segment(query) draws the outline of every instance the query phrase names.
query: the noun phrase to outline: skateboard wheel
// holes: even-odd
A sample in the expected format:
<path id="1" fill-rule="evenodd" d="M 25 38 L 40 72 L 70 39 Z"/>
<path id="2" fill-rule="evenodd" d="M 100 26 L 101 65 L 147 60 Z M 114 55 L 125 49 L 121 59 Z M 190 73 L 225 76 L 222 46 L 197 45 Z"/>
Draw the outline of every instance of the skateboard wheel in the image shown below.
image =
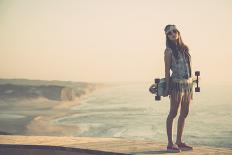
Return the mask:
<path id="1" fill-rule="evenodd" d="M 155 100 L 161 100 L 161 97 L 159 96 L 155 96 Z"/>
<path id="2" fill-rule="evenodd" d="M 200 71 L 196 71 L 195 74 L 195 76 L 200 76 Z"/>
<path id="3" fill-rule="evenodd" d="M 154 87 L 150 87 L 149 90 L 150 93 L 155 94 L 156 90 Z"/>
<path id="4" fill-rule="evenodd" d="M 195 90 L 195 92 L 200 92 L 200 87 L 196 87 Z"/>
<path id="5" fill-rule="evenodd" d="M 155 82 L 156 84 L 160 82 L 160 79 L 158 78 L 154 80 L 156 81 Z"/>

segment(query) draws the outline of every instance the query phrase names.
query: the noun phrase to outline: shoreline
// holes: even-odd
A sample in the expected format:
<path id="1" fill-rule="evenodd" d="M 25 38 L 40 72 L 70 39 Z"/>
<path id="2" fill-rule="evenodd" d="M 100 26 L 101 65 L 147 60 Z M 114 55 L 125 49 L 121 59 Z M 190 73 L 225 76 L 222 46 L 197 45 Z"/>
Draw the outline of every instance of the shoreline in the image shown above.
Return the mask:
<path id="1" fill-rule="evenodd" d="M 78 126 L 59 125 L 52 123 L 52 120 L 67 115 L 75 113 L 68 109 L 73 106 L 77 106 L 93 92 L 103 87 L 95 85 L 95 89 L 90 89 L 86 86 L 86 93 L 79 96 L 76 96 L 74 100 L 70 101 L 57 101 L 49 100 L 43 97 L 41 97 L 34 99 L 21 100 L 18 102 L 13 103 L 13 107 L 9 107 L 9 104 L 1 105 L 2 110 L 9 110 L 9 112 L 5 114 L 3 112 L 2 116 L 4 117 L 0 118 L 0 122 L 3 124 L 0 128 L 0 135 L 4 134 L 9 135 L 7 134 L 14 135 L 18 134 L 21 135 L 48 135 L 55 136 L 60 134 L 64 136 L 72 136 L 73 133 L 79 129 Z M 6 115 L 19 116 L 21 117 L 15 117 L 3 116 Z M 71 132 L 67 132 L 68 129 Z M 11 103 L 11 100 L 8 101 Z M 32 112 L 35 111 L 35 113 Z"/>

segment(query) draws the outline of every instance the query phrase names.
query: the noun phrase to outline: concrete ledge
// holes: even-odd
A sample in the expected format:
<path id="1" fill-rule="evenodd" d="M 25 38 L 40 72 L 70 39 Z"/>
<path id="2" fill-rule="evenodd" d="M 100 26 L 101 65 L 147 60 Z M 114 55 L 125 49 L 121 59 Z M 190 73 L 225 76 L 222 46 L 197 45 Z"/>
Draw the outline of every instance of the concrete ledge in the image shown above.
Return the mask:
<path id="1" fill-rule="evenodd" d="M 75 148 L 59 146 L 55 146 L 37 145 L 22 145 L 4 144 L 0 144 L 0 155 L 41 155 L 82 155 L 123 155 L 128 155 L 130 154 L 111 152 L 109 152 L 97 150 L 83 149 L 79 148 Z"/>
<path id="2" fill-rule="evenodd" d="M 168 152 L 166 149 L 166 145 L 158 142 L 153 141 L 135 140 L 131 140 L 124 138 L 114 138 L 92 137 L 62 137 L 40 136 L 31 136 L 9 135 L 0 135 L 0 155 L 127 155 L 131 154 L 136 155 L 145 155 L 160 154 L 173 155 L 173 153 Z M 204 146 L 193 146 L 193 150 L 189 151 L 183 151 L 178 154 L 185 155 L 207 155 L 214 154 L 232 155 L 232 150 L 229 148 L 220 148 Z"/>

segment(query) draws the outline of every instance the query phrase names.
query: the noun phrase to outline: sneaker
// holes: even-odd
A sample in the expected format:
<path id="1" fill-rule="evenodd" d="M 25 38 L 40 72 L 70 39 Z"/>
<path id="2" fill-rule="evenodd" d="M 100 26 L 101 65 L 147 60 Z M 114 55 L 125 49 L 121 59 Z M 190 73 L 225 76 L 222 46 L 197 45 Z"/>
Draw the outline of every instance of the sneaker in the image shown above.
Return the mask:
<path id="1" fill-rule="evenodd" d="M 182 142 L 179 144 L 175 144 L 182 150 L 193 150 L 193 147 L 186 144 L 187 143 Z"/>
<path id="2" fill-rule="evenodd" d="M 170 152 L 175 152 L 176 153 L 181 152 L 181 151 L 177 145 L 173 144 L 174 145 L 169 146 L 171 145 L 167 146 L 167 151 Z"/>

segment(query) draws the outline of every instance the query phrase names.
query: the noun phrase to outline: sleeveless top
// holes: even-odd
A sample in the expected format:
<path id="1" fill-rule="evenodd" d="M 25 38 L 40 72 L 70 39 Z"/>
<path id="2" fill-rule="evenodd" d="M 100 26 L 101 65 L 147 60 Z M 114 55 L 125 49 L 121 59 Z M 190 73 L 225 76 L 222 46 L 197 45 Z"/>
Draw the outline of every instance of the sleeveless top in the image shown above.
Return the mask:
<path id="1" fill-rule="evenodd" d="M 171 77 L 170 75 L 171 80 L 170 87 L 171 90 L 175 90 L 177 92 L 186 92 L 191 94 L 191 99 L 193 99 L 193 94 L 192 89 L 193 85 L 192 78 L 192 63 L 190 58 L 190 62 L 188 64 L 188 60 L 187 60 L 182 52 L 178 51 L 178 53 L 177 60 L 173 54 L 171 48 L 167 47 L 167 51 L 170 52 L 171 56 L 171 64 L 170 68 L 172 72 Z"/>
<path id="2" fill-rule="evenodd" d="M 171 77 L 171 78 L 175 80 L 190 79 L 188 78 L 192 77 L 192 70 L 191 72 L 192 65 L 191 60 L 190 58 L 190 63 L 187 62 L 189 61 L 185 58 L 184 53 L 183 53 L 179 51 L 178 50 L 178 55 L 177 60 L 175 57 L 173 53 L 172 52 L 171 48 L 167 48 L 171 55 L 171 64 L 170 68 L 172 72 Z"/>

